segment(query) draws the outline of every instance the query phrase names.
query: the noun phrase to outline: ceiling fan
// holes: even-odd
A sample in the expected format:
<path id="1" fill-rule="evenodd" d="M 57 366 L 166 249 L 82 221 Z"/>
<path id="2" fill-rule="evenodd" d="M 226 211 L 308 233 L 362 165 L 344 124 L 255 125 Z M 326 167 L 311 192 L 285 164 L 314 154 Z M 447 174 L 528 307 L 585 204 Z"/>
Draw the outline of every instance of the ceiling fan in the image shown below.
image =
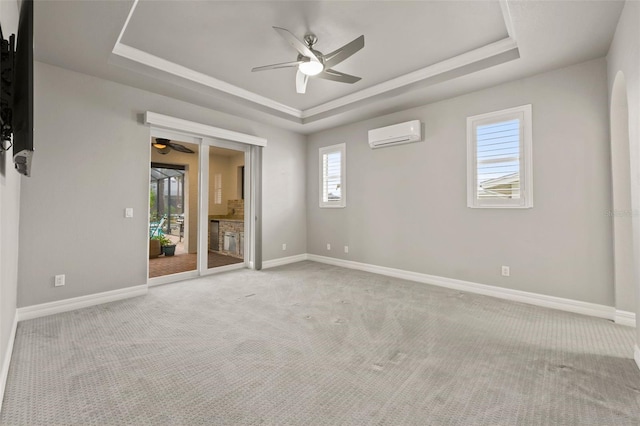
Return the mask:
<path id="1" fill-rule="evenodd" d="M 171 149 L 181 152 L 190 154 L 194 154 L 194 151 L 180 144 L 171 141 L 171 140 L 163 138 L 154 138 L 151 144 L 156 149 L 158 153 L 165 155 L 171 151 Z"/>
<path id="2" fill-rule="evenodd" d="M 298 50 L 298 56 L 296 61 L 288 62 L 252 68 L 252 72 L 283 68 L 298 67 L 296 78 L 296 92 L 303 94 L 306 92 L 306 87 L 310 77 L 316 77 L 328 80 L 352 84 L 360 80 L 362 78 L 342 73 L 331 68 L 340 63 L 364 47 L 364 34 L 338 49 L 326 55 L 314 49 L 313 46 L 317 43 L 318 39 L 314 34 L 307 34 L 302 41 L 297 38 L 289 31 L 283 28 L 273 27 L 294 49 Z"/>

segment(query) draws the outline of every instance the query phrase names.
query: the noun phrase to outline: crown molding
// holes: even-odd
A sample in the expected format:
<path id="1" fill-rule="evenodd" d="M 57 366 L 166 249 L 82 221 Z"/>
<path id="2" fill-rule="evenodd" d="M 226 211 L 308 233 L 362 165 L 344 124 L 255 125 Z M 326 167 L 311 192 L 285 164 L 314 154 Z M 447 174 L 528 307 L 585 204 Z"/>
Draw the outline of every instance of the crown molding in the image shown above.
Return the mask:
<path id="1" fill-rule="evenodd" d="M 476 63 L 513 50 L 517 48 L 517 44 L 511 38 L 506 38 L 501 40 L 434 64 L 424 68 L 384 82 L 320 105 L 302 111 L 302 118 L 305 119 L 321 114 L 395 90 L 454 70 L 469 65 Z"/>
<path id="2" fill-rule="evenodd" d="M 508 35 L 508 37 L 515 41 L 516 40 L 516 36 L 514 28 L 509 5 L 507 0 L 499 0 L 499 2 L 503 16 L 503 18 Z"/>
<path id="3" fill-rule="evenodd" d="M 299 119 L 302 118 L 302 111 L 249 91 L 202 73 L 164 59 L 143 51 L 121 43 L 115 45 L 112 53 L 120 57 L 181 78 L 221 91 L 277 111 L 281 112 Z"/>
<path id="4" fill-rule="evenodd" d="M 503 39 L 436 63 L 412 72 L 304 110 L 295 108 L 213 77 L 159 57 L 123 43 L 122 39 L 140 0 L 134 0 L 133 4 L 112 50 L 112 54 L 127 60 L 224 93 L 264 108 L 272 114 L 277 113 L 282 114 L 303 125 L 315 119 L 323 119 L 342 112 L 345 108 L 380 96 L 402 88 L 470 66 L 518 49 L 509 9 L 508 0 L 499 0 L 499 2 L 508 36 Z"/>

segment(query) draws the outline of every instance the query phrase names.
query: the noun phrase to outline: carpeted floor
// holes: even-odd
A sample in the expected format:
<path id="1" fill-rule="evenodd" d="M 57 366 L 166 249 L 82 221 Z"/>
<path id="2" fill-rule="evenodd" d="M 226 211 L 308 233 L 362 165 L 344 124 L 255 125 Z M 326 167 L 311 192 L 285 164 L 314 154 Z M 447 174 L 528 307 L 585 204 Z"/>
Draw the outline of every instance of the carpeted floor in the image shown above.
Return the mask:
<path id="1" fill-rule="evenodd" d="M 499 300 L 312 262 L 303 262 L 258 272 L 241 270 L 150 289 L 146 296 L 19 323 L 0 422 L 13 425 L 83 425 L 148 424 L 221 425 L 266 424 L 309 425 L 640 425 L 640 371 L 632 359 L 633 329 L 599 319 Z"/>

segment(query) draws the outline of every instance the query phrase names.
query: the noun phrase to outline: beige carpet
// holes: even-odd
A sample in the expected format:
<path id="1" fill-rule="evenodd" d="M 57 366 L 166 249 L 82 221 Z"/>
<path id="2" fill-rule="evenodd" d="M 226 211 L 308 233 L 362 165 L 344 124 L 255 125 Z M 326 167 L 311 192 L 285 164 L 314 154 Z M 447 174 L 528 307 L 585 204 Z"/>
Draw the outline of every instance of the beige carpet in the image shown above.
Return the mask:
<path id="1" fill-rule="evenodd" d="M 602 320 L 474 295 L 311 262 L 303 262 L 260 272 L 241 270 L 150 289 L 146 296 L 19 323 L 0 422 L 13 425 L 113 425 L 117 424 L 152 425 L 274 425 L 640 425 L 640 372 L 632 359 L 633 329 Z"/>

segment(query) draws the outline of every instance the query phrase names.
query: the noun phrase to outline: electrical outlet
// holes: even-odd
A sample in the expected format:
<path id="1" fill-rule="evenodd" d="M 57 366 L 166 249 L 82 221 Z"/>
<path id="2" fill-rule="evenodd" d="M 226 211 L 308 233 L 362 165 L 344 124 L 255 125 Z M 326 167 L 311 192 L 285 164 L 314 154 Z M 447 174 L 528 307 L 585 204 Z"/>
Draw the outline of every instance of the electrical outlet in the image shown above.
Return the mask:
<path id="1" fill-rule="evenodd" d="M 502 266 L 502 276 L 508 277 L 509 275 L 510 277 L 510 267 L 508 266 Z"/>
<path id="2" fill-rule="evenodd" d="M 285 251 L 287 246 L 286 243 L 283 243 L 282 246 L 282 250 Z"/>
<path id="3" fill-rule="evenodd" d="M 344 252 L 347 253 L 349 252 L 349 248 L 346 244 L 344 247 Z"/>
<path id="4" fill-rule="evenodd" d="M 65 275 L 63 274 L 59 275 L 56 275 L 55 278 L 54 286 L 56 287 L 65 285 Z"/>
<path id="5" fill-rule="evenodd" d="M 331 250 L 331 244 L 329 243 L 327 243 L 326 248 L 327 246 L 327 250 Z"/>

